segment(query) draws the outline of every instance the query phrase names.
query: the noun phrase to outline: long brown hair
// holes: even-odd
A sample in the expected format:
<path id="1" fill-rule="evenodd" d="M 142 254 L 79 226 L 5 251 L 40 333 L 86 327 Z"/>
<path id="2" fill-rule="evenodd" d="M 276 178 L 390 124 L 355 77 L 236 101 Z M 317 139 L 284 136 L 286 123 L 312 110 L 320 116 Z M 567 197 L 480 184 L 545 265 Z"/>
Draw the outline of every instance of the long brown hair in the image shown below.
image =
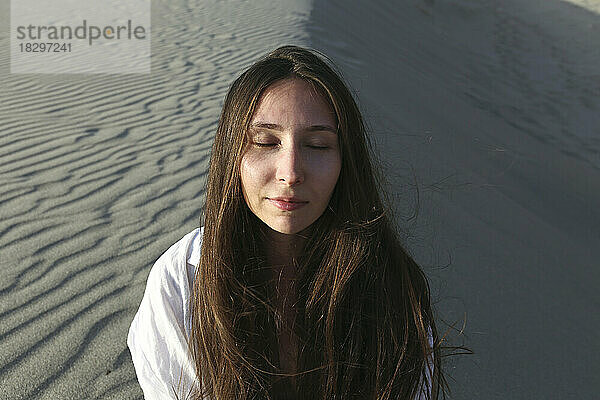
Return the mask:
<path id="1" fill-rule="evenodd" d="M 303 79 L 328 101 L 335 113 L 342 164 L 339 178 L 327 209 L 312 225 L 301 256 L 296 260 L 298 270 L 296 334 L 299 339 L 297 386 L 297 397 L 304 399 L 412 399 L 419 392 L 428 369 L 433 367 L 431 399 L 446 391 L 446 386 L 441 370 L 438 337 L 431 307 L 428 283 L 421 269 L 400 243 L 383 189 L 380 169 L 375 167 L 372 146 L 366 134 L 361 114 L 350 92 L 325 56 L 313 51 L 293 46 L 284 46 L 273 51 L 255 63 L 234 81 L 226 96 L 212 150 L 207 184 L 202 248 L 191 300 L 192 329 L 189 343 L 201 389 L 194 397 L 208 396 L 212 399 L 272 399 L 283 398 L 276 338 L 276 318 L 265 255 L 263 224 L 247 207 L 241 190 L 240 163 L 247 145 L 247 129 L 261 94 L 274 82 L 289 78 Z M 434 349 L 429 346 L 428 327 L 433 337 Z M 426 362 L 433 356 L 434 364 Z"/>

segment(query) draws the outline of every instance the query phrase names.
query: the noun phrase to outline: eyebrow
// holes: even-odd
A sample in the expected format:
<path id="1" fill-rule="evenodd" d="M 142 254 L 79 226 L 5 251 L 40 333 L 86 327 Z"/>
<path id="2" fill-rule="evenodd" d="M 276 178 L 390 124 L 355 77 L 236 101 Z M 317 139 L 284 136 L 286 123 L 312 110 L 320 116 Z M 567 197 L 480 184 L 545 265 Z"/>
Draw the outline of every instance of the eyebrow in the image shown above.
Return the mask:
<path id="1" fill-rule="evenodd" d="M 272 130 L 282 131 L 284 130 L 282 126 L 277 124 L 261 122 L 256 122 L 251 124 L 251 127 L 267 129 Z M 304 130 L 311 132 L 320 131 L 327 131 L 332 133 L 337 134 L 337 130 L 329 125 L 311 125 Z"/>

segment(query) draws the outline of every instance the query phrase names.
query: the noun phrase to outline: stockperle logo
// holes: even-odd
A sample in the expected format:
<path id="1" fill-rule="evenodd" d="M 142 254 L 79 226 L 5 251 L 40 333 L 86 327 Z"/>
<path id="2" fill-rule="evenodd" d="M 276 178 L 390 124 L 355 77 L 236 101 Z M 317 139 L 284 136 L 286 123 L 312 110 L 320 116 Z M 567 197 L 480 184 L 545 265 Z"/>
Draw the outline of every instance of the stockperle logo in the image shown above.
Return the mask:
<path id="1" fill-rule="evenodd" d="M 104 74 L 143 73 L 150 73 L 150 0 L 112 0 L 101 2 L 94 0 L 11 0 L 11 73 L 100 73 Z"/>

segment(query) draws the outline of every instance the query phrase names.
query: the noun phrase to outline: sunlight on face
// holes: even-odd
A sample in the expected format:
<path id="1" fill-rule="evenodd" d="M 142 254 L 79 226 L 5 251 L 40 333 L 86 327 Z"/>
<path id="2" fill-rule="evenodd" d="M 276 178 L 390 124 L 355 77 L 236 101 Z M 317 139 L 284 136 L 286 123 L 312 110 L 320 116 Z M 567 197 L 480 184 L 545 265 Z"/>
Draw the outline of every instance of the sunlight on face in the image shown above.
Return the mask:
<path id="1" fill-rule="evenodd" d="M 306 82 L 300 79 L 290 78 L 275 83 L 268 87 L 261 97 L 251 121 L 249 136 L 250 145 L 242 159 L 240 172 L 243 194 L 248 207 L 258 218 L 275 231 L 288 234 L 297 233 L 308 227 L 321 216 L 327 206 L 339 176 L 341 165 L 341 159 L 336 130 L 335 115 L 326 101 Z"/>

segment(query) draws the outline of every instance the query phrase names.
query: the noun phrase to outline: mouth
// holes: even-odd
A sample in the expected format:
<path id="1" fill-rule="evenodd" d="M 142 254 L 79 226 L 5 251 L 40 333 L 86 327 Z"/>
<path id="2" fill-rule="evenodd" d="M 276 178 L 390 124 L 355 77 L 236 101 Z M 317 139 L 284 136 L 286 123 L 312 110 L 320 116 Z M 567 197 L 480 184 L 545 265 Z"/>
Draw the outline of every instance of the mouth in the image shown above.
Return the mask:
<path id="1" fill-rule="evenodd" d="M 283 198 L 267 198 L 273 205 L 282 210 L 287 211 L 291 211 L 299 208 L 304 206 L 309 202 L 305 201 L 300 201 L 295 199 L 291 200 L 283 200 Z"/>
<path id="2" fill-rule="evenodd" d="M 274 197 L 272 198 L 267 198 L 270 200 L 278 201 L 282 202 L 295 203 L 308 203 L 308 201 L 306 201 L 302 200 L 297 197 Z"/>

